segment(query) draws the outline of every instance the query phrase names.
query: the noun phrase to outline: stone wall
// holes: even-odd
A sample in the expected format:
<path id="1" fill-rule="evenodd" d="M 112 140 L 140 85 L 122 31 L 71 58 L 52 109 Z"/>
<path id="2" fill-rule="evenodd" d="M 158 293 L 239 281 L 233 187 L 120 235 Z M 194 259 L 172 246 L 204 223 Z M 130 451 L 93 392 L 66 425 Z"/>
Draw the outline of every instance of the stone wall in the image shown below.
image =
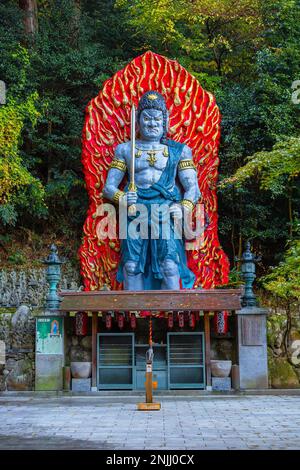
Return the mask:
<path id="1" fill-rule="evenodd" d="M 271 315 L 268 316 L 267 324 L 268 344 L 269 386 L 273 388 L 300 388 L 300 314 L 295 310 L 292 315 L 290 331 L 287 337 L 285 333 L 287 329 L 287 316 L 284 310 L 276 311 L 273 310 Z"/>
<path id="2" fill-rule="evenodd" d="M 39 269 L 16 270 L 14 269 L 9 270 L 7 269 L 0 270 L 0 307 L 9 308 L 18 307 L 22 304 L 29 305 L 27 306 L 42 308 L 48 291 L 48 285 L 46 279 L 46 272 L 44 266 Z M 79 272 L 67 264 L 62 266 L 62 272 L 61 281 L 59 287 L 62 290 L 78 290 L 80 287 L 80 277 Z"/>
<path id="3" fill-rule="evenodd" d="M 0 270 L 0 340 L 5 342 L 6 356 L 6 365 L 0 365 L 0 391 L 9 390 L 34 390 L 35 374 L 35 321 L 34 312 L 38 311 L 43 308 L 48 289 L 45 267 L 38 269 L 23 269 L 19 270 L 13 269 Z M 59 287 L 62 290 L 78 290 L 80 287 L 80 277 L 78 272 L 67 264 L 62 266 L 62 272 L 61 281 Z"/>
<path id="4" fill-rule="evenodd" d="M 11 390 L 28 391 L 34 389 L 35 359 L 35 320 L 30 310 L 26 305 L 21 305 L 14 314 L 8 312 L 0 314 L 0 340 L 5 342 L 6 360 L 5 365 L 0 365 L 0 391 Z"/>
<path id="5" fill-rule="evenodd" d="M 92 337 L 88 336 L 82 337 L 73 335 L 73 336 L 67 338 L 66 351 L 66 364 L 70 364 L 72 362 L 92 362 Z"/>

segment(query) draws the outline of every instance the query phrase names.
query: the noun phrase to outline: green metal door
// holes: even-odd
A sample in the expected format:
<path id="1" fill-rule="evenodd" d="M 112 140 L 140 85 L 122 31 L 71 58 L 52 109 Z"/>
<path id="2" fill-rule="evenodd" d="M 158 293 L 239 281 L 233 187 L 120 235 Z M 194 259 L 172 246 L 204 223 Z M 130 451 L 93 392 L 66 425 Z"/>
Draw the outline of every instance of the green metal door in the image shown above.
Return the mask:
<path id="1" fill-rule="evenodd" d="M 97 335 L 97 386 L 99 390 L 104 389 L 131 389 L 135 388 L 135 374 L 133 373 L 134 365 L 134 334 L 132 333 L 117 334 L 109 333 L 101 333 Z"/>
<path id="2" fill-rule="evenodd" d="M 200 332 L 187 333 L 184 332 L 180 333 L 168 333 L 168 389 L 201 389 L 205 388 L 205 368 L 204 345 L 204 334 Z"/>

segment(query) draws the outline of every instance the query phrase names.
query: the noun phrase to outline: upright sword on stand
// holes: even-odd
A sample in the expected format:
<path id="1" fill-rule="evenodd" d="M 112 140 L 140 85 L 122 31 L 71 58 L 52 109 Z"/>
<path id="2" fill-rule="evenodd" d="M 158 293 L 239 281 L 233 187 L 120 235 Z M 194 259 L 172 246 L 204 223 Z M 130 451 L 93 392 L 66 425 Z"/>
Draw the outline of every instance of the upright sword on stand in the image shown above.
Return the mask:
<path id="1" fill-rule="evenodd" d="M 137 189 L 135 183 L 135 107 L 133 103 L 131 110 L 131 151 L 130 172 L 130 182 L 128 188 L 129 191 L 134 191 L 135 193 Z M 136 206 L 133 204 L 128 207 L 128 211 L 129 215 L 135 215 L 136 211 Z"/>

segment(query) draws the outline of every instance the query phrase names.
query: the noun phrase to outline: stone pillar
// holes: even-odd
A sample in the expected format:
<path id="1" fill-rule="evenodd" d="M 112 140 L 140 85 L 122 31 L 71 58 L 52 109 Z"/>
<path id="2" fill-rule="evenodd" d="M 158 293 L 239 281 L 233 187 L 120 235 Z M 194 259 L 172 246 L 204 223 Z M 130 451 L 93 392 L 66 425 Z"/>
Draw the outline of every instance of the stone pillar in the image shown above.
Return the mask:
<path id="1" fill-rule="evenodd" d="M 238 320 L 238 354 L 240 385 L 240 389 L 264 389 L 268 388 L 268 373 L 267 350 L 266 318 L 268 310 L 254 306 L 255 307 L 244 307 L 240 310 L 236 312 Z"/>
<path id="2" fill-rule="evenodd" d="M 255 264 L 261 259 L 255 256 L 251 251 L 250 243 L 246 242 L 245 250 L 241 259 L 241 271 L 242 277 L 245 283 L 244 293 L 241 300 L 242 309 L 236 312 L 238 320 L 237 325 L 238 333 L 237 338 L 240 385 L 240 389 L 264 389 L 268 388 L 268 377 L 267 344 L 266 319 L 269 310 L 258 307 L 258 302 L 253 291 L 253 283 L 256 277 L 255 270 Z"/>
<path id="3" fill-rule="evenodd" d="M 36 349 L 35 384 L 35 390 L 40 391 L 59 391 L 63 389 L 64 346 L 64 317 L 46 312 L 36 317 Z"/>
<path id="4" fill-rule="evenodd" d="M 46 299 L 45 310 L 38 315 L 36 319 L 36 359 L 35 382 L 35 389 L 39 391 L 59 391 L 63 389 L 63 368 L 65 364 L 64 325 L 64 315 L 59 311 L 60 299 L 57 293 L 57 286 L 60 280 L 61 271 L 60 268 L 63 262 L 59 259 L 55 245 L 52 245 L 50 254 L 44 262 L 47 266 L 46 275 L 49 286 L 49 291 Z"/>

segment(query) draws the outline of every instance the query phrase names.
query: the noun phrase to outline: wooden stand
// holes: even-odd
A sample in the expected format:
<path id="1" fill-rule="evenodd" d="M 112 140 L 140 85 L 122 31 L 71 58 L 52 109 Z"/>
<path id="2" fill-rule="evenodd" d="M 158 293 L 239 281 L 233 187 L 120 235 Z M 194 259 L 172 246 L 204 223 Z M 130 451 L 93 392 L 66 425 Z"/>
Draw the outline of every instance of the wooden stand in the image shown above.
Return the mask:
<path id="1" fill-rule="evenodd" d="M 153 384 L 152 377 L 153 361 L 152 338 L 152 317 L 150 314 L 149 323 L 149 349 L 146 354 L 150 353 L 146 360 L 146 380 L 145 384 L 146 394 L 146 403 L 137 403 L 137 409 L 141 411 L 153 411 L 161 409 L 161 403 L 153 403 Z"/>
<path id="2" fill-rule="evenodd" d="M 204 320 L 205 340 L 205 356 L 206 376 L 206 385 L 208 390 L 211 389 L 212 382 L 211 381 L 211 364 L 210 359 L 211 361 L 210 354 L 211 345 L 210 342 L 210 323 L 209 312 L 204 312 Z"/>
<path id="3" fill-rule="evenodd" d="M 153 391 L 152 370 L 152 364 L 147 363 L 146 368 L 146 380 L 145 384 L 146 392 L 146 403 L 138 403 L 137 406 L 138 410 L 143 411 L 147 411 L 160 410 L 161 408 L 161 404 L 159 403 L 153 403 Z"/>
<path id="4" fill-rule="evenodd" d="M 92 391 L 97 391 L 97 343 L 98 323 L 98 314 L 95 312 L 93 312 L 92 321 Z"/>

